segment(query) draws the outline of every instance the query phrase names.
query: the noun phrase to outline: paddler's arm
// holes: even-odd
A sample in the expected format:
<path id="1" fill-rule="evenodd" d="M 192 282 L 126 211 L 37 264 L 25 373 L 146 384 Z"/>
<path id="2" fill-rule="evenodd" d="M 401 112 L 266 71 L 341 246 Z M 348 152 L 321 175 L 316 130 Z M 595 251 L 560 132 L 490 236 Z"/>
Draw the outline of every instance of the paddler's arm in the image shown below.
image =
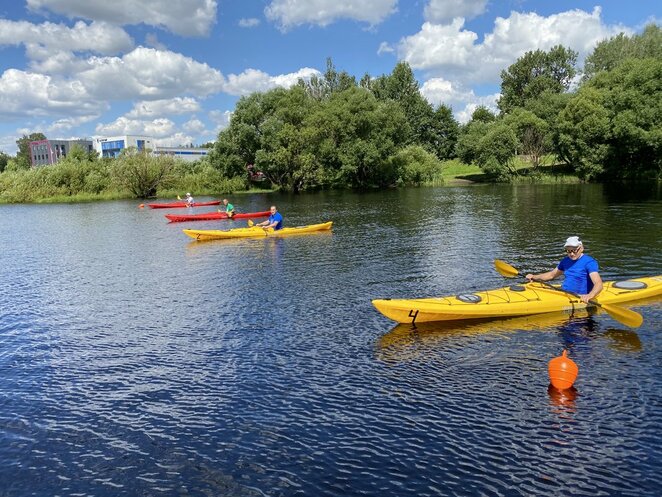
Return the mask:
<path id="1" fill-rule="evenodd" d="M 548 281 L 554 279 L 564 273 L 557 267 L 547 272 L 535 274 L 530 273 L 525 276 L 527 280 L 533 280 Z"/>
<path id="2" fill-rule="evenodd" d="M 601 277 L 598 272 L 593 272 L 589 274 L 589 276 L 593 284 L 593 287 L 590 293 L 584 295 L 580 295 L 580 299 L 584 302 L 587 303 L 594 298 L 602 291 L 603 287 L 603 283 Z"/>

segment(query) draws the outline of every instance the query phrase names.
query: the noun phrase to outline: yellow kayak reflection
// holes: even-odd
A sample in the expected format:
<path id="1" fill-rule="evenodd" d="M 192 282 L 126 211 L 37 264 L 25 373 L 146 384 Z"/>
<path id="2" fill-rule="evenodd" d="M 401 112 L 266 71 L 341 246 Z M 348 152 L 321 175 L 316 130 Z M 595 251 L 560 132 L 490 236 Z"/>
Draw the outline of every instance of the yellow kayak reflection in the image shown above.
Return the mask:
<path id="1" fill-rule="evenodd" d="M 562 312 L 542 314 L 505 319 L 493 319 L 477 321 L 455 321 L 429 322 L 417 324 L 398 324 L 390 331 L 379 338 L 377 342 L 377 353 L 379 358 L 388 362 L 412 359 L 420 354 L 422 350 L 452 345 L 452 342 L 471 336 L 482 334 L 498 334 L 515 331 L 557 331 L 558 327 L 568 324 L 572 320 L 577 320 L 597 314 L 604 311 L 581 309 L 571 314 Z"/>

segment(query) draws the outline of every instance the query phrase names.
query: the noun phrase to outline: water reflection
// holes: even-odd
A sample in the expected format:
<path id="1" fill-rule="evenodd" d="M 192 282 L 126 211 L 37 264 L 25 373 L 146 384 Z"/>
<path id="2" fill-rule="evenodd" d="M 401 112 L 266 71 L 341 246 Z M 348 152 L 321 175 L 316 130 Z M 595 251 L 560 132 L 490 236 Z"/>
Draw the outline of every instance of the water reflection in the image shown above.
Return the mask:
<path id="1" fill-rule="evenodd" d="M 635 331 L 626 329 L 609 328 L 602 334 L 609 339 L 608 346 L 614 350 L 621 352 L 638 352 L 642 350 L 642 343 L 638 335 Z"/>
<path id="2" fill-rule="evenodd" d="M 505 319 L 495 319 L 471 321 L 422 323 L 416 324 L 399 324 L 377 340 L 377 355 L 380 359 L 388 362 L 410 360 L 432 348 L 449 347 L 460 339 L 475 335 L 486 334 L 492 334 L 497 335 L 509 332 L 526 331 L 536 331 L 551 332 L 566 328 L 568 333 L 577 333 L 585 328 L 588 315 L 584 309 L 571 315 L 561 312 Z"/>
<path id="3" fill-rule="evenodd" d="M 573 347 L 587 343 L 598 336 L 599 332 L 599 327 L 593 317 L 594 312 L 591 308 L 588 315 L 583 316 L 573 315 L 564 323 L 558 327 L 558 331 L 563 341 L 563 346 L 570 351 Z"/>
<path id="4" fill-rule="evenodd" d="M 556 408 L 558 408 L 556 412 L 561 415 L 573 413 L 576 411 L 576 407 L 575 403 L 578 393 L 577 389 L 573 386 L 567 389 L 559 390 L 549 383 L 548 389 L 548 393 L 551 405 Z"/>

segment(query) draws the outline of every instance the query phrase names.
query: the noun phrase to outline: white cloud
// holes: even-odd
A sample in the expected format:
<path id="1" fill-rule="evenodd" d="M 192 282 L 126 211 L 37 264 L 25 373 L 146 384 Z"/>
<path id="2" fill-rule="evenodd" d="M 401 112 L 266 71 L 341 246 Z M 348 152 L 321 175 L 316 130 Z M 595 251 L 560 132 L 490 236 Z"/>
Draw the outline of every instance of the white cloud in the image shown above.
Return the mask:
<path id="1" fill-rule="evenodd" d="M 224 78 L 219 71 L 210 67 L 205 63 L 201 63 L 177 53 L 141 47 L 139 47 L 122 57 L 93 57 L 88 60 L 89 69 L 78 74 L 78 78 L 88 91 L 97 98 L 115 100 L 141 98 L 151 100 L 173 98 L 182 94 L 192 94 L 198 96 L 205 96 L 220 91 L 224 82 Z"/>
<path id="2" fill-rule="evenodd" d="M 85 115 L 87 116 L 71 117 L 63 118 L 55 121 L 46 127 L 46 132 L 47 136 L 52 136 L 53 133 L 57 134 L 66 131 L 68 131 L 81 125 L 89 122 L 98 118 L 100 115 Z"/>
<path id="3" fill-rule="evenodd" d="M 49 11 L 73 18 L 81 18 L 106 22 L 119 25 L 145 24 L 162 28 L 177 34 L 187 36 L 198 36 L 207 35 L 216 20 L 217 0 L 142 0 L 138 3 L 134 0 L 115 0 L 111 1 L 101 0 L 27 0 L 28 9 L 39 12 Z"/>
<path id="4" fill-rule="evenodd" d="M 66 116 L 78 116 L 92 114 L 96 114 L 109 107 L 106 103 L 91 99 L 83 87 L 76 82 L 68 82 L 51 78 L 50 76 L 22 71 L 15 69 L 7 69 L 0 78 L 0 118 L 11 120 L 26 116 L 31 117 L 53 115 Z"/>
<path id="5" fill-rule="evenodd" d="M 435 105 L 444 104 L 452 108 L 455 117 L 462 123 L 468 122 L 474 110 L 479 106 L 485 106 L 495 113 L 499 113 L 496 103 L 501 94 L 498 93 L 485 96 L 477 96 L 473 90 L 464 88 L 442 78 L 433 78 L 425 82 L 421 87 L 420 92 L 431 104 Z"/>
<path id="6" fill-rule="evenodd" d="M 134 103 L 134 108 L 125 115 L 130 118 L 146 118 L 164 115 L 176 115 L 196 112 L 200 110 L 200 104 L 196 99 L 189 97 L 177 97 L 170 99 L 166 99 L 151 101 L 142 101 Z"/>
<path id="7" fill-rule="evenodd" d="M 193 118 L 188 121 L 182 125 L 184 130 L 190 133 L 201 134 L 205 131 L 205 126 L 203 122 L 196 118 Z"/>
<path id="8" fill-rule="evenodd" d="M 259 25 L 260 24 L 260 20 L 256 18 L 243 18 L 239 20 L 238 24 L 240 27 L 247 28 L 255 27 Z"/>
<path id="9" fill-rule="evenodd" d="M 138 135 L 145 135 L 158 138 L 162 138 L 173 134 L 175 130 L 175 123 L 166 118 L 159 118 L 150 121 L 146 120 L 132 119 L 122 116 L 117 119 L 113 122 L 108 124 L 98 124 L 95 131 L 100 135 L 105 136 Z"/>
<path id="10" fill-rule="evenodd" d="M 486 8 L 487 0 L 430 0 L 424 11 L 425 20 L 434 23 L 443 23 L 459 17 L 469 19 L 476 17 L 485 12 Z"/>
<path id="11" fill-rule="evenodd" d="M 254 69 L 248 69 L 238 75 L 233 74 L 229 75 L 223 89 L 227 93 L 231 95 L 238 96 L 248 95 L 255 92 L 264 92 L 277 87 L 290 87 L 297 83 L 299 79 L 308 79 L 314 75 L 322 75 L 318 70 L 310 68 L 303 68 L 296 72 L 277 76 L 272 76 L 262 71 Z"/>
<path id="12" fill-rule="evenodd" d="M 278 24 L 281 29 L 286 30 L 304 24 L 315 24 L 321 26 L 326 26 L 340 19 L 350 19 L 374 25 L 381 23 L 384 19 L 396 11 L 397 0 L 365 0 L 361 1 L 349 0 L 273 0 L 265 9 L 265 14 L 268 19 Z"/>
<path id="13" fill-rule="evenodd" d="M 391 45 L 386 42 L 381 42 L 377 52 L 379 56 L 385 53 L 393 53 L 396 51 L 395 50 Z"/>
<path id="14" fill-rule="evenodd" d="M 28 58 L 39 61 L 43 61 L 60 53 L 89 52 L 105 55 L 119 53 L 133 48 L 133 42 L 130 36 L 121 28 L 101 22 L 94 22 L 90 24 L 80 21 L 71 28 L 64 25 L 47 22 L 40 24 L 35 24 L 24 21 L 12 21 L 0 19 L 0 45 L 25 45 Z"/>
<path id="15" fill-rule="evenodd" d="M 154 140 L 155 145 L 165 147 L 183 147 L 188 146 L 195 143 L 194 138 L 181 132 L 177 132 L 168 136 L 160 138 Z"/>
<path id="16" fill-rule="evenodd" d="M 408 62 L 416 70 L 422 70 L 430 75 L 456 79 L 464 84 L 483 82 L 495 84 L 500 82 L 500 71 L 506 69 L 526 52 L 538 49 L 547 50 L 559 44 L 580 52 L 579 64 L 598 42 L 622 32 L 631 33 L 621 25 L 607 26 L 601 22 L 601 8 L 597 7 L 590 13 L 577 9 L 545 17 L 532 13 L 511 12 L 508 18 L 497 18 L 492 32 L 487 34 L 482 43 L 476 43 L 479 35 L 464 28 L 464 20 L 456 17 L 451 24 L 442 25 L 425 22 L 418 33 L 400 40 L 398 47 L 398 57 Z"/>
<path id="17" fill-rule="evenodd" d="M 225 128 L 229 125 L 233 112 L 231 111 L 225 111 L 213 110 L 208 113 L 209 118 L 216 126 L 216 132 L 220 131 L 220 130 Z"/>

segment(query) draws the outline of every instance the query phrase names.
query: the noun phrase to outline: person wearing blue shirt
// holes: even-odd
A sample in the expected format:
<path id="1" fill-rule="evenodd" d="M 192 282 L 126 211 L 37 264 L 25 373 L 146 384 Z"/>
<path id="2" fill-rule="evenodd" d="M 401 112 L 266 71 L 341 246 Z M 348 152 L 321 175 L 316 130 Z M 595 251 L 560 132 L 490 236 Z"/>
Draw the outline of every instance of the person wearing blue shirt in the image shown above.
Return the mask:
<path id="1" fill-rule="evenodd" d="M 527 280 L 534 280 L 549 281 L 561 275 L 566 276 L 561 286 L 561 289 L 578 294 L 580 299 L 585 303 L 594 298 L 602 291 L 603 283 L 599 271 L 598 262 L 592 257 L 584 253 L 584 247 L 582 242 L 578 236 L 572 236 L 566 239 L 564 247 L 566 255 L 560 262 L 557 267 L 547 272 L 536 274 L 526 274 Z"/>
<path id="2" fill-rule="evenodd" d="M 271 228 L 275 230 L 280 230 L 283 226 L 283 218 L 281 214 L 277 210 L 276 206 L 272 205 L 270 208 L 271 213 L 268 220 L 255 224 L 255 226 L 262 227 L 266 229 Z"/>

